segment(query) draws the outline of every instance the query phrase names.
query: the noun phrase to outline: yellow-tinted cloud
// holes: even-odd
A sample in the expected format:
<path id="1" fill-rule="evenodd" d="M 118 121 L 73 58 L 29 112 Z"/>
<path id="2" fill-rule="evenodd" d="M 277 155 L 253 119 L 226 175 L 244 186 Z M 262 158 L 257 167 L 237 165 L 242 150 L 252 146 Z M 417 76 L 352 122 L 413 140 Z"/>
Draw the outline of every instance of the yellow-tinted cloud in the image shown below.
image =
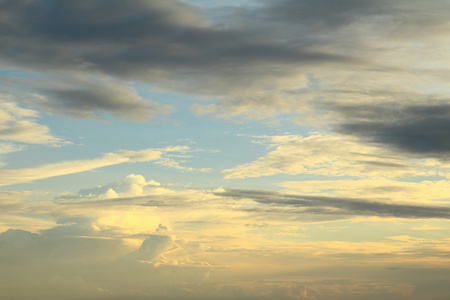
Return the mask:
<path id="1" fill-rule="evenodd" d="M 37 112 L 33 110 L 20 107 L 15 103 L 6 98 L 7 99 L 0 97 L 0 140 L 4 140 L 32 144 L 40 144 L 56 146 L 65 143 L 63 139 L 54 136 L 50 134 L 50 129 L 46 126 L 36 123 L 35 119 L 39 116 Z"/>
<path id="2" fill-rule="evenodd" d="M 159 149 L 147 149 L 139 151 L 120 151 L 113 153 L 106 153 L 100 158 L 88 160 L 82 160 L 66 161 L 48 164 L 31 168 L 17 169 L 6 169 L 0 170 L 0 186 L 28 182 L 35 180 L 57 176 L 77 173 L 92 170 L 103 167 L 124 163 L 155 161 L 164 161 L 161 163 L 170 167 L 173 165 L 166 162 L 173 161 L 174 167 L 194 171 L 194 168 L 184 168 L 171 158 L 164 157 L 164 154 L 171 152 L 184 152 L 189 151 L 189 147 L 168 147 Z"/>
<path id="3" fill-rule="evenodd" d="M 447 180 L 414 182 L 400 181 L 396 181 L 383 178 L 378 179 L 346 180 L 290 181 L 279 184 L 288 190 L 297 192 L 301 194 L 347 197 L 353 197 L 388 200 L 394 202 L 425 202 L 435 200 L 445 200 L 450 198 L 450 184 Z"/>
<path id="4" fill-rule="evenodd" d="M 409 160 L 401 154 L 371 145 L 362 144 L 348 138 L 315 134 L 307 137 L 297 136 L 269 136 L 261 138 L 276 147 L 274 150 L 252 162 L 237 166 L 223 171 L 225 179 L 268 176 L 279 174 L 313 174 L 335 176 L 351 176 L 366 177 L 371 176 L 392 178 L 405 176 L 435 174 L 434 172 L 415 169 L 421 161 Z"/>

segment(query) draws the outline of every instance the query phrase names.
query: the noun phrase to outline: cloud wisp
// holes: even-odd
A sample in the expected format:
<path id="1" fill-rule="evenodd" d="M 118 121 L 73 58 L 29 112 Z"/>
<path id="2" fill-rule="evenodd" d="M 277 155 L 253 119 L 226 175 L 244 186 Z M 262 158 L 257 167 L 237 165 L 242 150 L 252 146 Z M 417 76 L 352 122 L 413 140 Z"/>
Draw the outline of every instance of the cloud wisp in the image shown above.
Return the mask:
<path id="1" fill-rule="evenodd" d="M 255 190 L 246 190 L 228 189 L 223 192 L 217 193 L 218 196 L 230 197 L 236 199 L 250 199 L 263 206 L 245 209 L 248 211 L 284 213 L 293 214 L 316 214 L 329 215 L 352 216 L 369 216 L 418 219 L 425 218 L 450 219 L 450 206 L 434 205 L 404 204 L 383 202 L 352 198 L 347 198 L 286 194 L 271 191 Z"/>
<path id="2" fill-rule="evenodd" d="M 0 98 L 0 140 L 30 144 L 37 144 L 53 146 L 59 146 L 66 143 L 63 139 L 53 136 L 50 132 L 50 130 L 47 126 L 36 123 L 36 118 L 40 116 L 37 111 L 20 107 L 14 102 L 8 99 Z"/>
<path id="3" fill-rule="evenodd" d="M 4 169 L 0 170 L 0 186 L 28 182 L 41 179 L 64 175 L 77 173 L 92 170 L 103 167 L 132 162 L 143 162 L 163 160 L 164 165 L 170 166 L 172 164 L 167 164 L 167 161 L 172 161 L 172 158 L 165 157 L 165 154 L 172 152 L 179 152 L 184 153 L 190 149 L 184 145 L 179 147 L 169 147 L 158 149 L 147 149 L 139 151 L 134 151 L 124 150 L 113 153 L 105 153 L 101 158 L 86 160 L 65 161 L 57 163 L 52 163 L 36 167 L 20 169 Z M 175 162 L 173 163 L 179 168 L 183 168 Z M 186 168 L 191 171 L 196 169 L 190 168 Z"/>

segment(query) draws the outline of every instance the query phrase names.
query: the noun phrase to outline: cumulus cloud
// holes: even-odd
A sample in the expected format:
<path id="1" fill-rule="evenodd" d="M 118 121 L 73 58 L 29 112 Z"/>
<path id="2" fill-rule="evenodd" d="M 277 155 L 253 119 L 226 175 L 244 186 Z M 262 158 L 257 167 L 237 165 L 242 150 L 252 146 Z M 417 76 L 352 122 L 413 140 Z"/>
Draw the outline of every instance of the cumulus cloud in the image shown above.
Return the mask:
<path id="1" fill-rule="evenodd" d="M 50 234 L 51 231 L 46 231 L 41 234 L 32 233 L 27 231 L 11 229 L 0 234 L 0 260 L 3 266 L 0 273 L 2 293 L 12 299 L 25 299 L 31 297 L 38 299 L 59 299 L 63 293 L 67 299 L 90 299 L 98 297 L 132 297 L 137 294 L 129 289 L 137 288 L 141 289 L 140 295 L 155 295 L 155 286 L 164 295 L 176 296 L 182 292 L 178 290 L 180 282 L 186 287 L 197 284 L 207 276 L 208 268 L 200 264 L 196 266 L 177 266 L 159 259 L 157 267 L 148 263 L 144 263 L 129 257 L 133 252 L 132 248 L 121 240 L 108 238 Z M 152 254 L 154 259 L 169 250 L 165 242 L 164 236 L 152 236 L 145 240 L 142 245 L 137 251 L 146 252 L 146 260 Z M 72 231 L 67 227 L 62 227 L 60 231 Z M 30 268 L 28 272 L 22 273 L 23 268 Z M 180 248 L 182 243 L 176 243 Z M 172 238 L 168 237 L 169 242 Z"/>
<path id="2" fill-rule="evenodd" d="M 153 189 L 163 188 L 154 181 L 132 174 L 123 180 L 96 188 L 80 190 L 79 197 L 63 198 L 34 201 L 31 193 L 1 193 L 1 200 L 16 198 L 16 202 L 1 206 L 2 218 L 18 214 L 35 214 L 35 221 L 51 214 L 45 227 L 28 219 L 27 223 L 40 226 L 26 230 L 8 229 L 16 226 L 20 229 L 21 223 L 5 223 L 0 238 L 0 289 L 13 299 L 45 299 L 60 299 L 63 294 L 69 299 L 129 299 L 144 299 L 157 296 L 162 299 L 213 299 L 223 297 L 237 299 L 306 299 L 326 295 L 333 299 L 345 299 L 357 292 L 359 299 L 394 298 L 412 296 L 416 290 L 420 297 L 430 291 L 415 274 L 423 273 L 419 268 L 428 268 L 431 276 L 442 277 L 438 270 L 446 260 L 449 244 L 445 234 L 450 208 L 427 199 L 399 202 L 395 190 L 392 199 L 381 199 L 287 193 L 259 190 L 218 189 L 214 190 L 177 189 L 154 193 Z M 347 190 L 377 187 L 377 182 L 367 182 L 347 187 Z M 429 219 L 433 219 L 435 238 L 422 238 L 423 230 L 431 230 Z M 104 199 L 102 195 L 111 188 L 121 197 Z M 416 185 L 398 185 L 404 188 L 419 188 L 425 191 L 427 182 Z M 135 196 L 128 196 L 134 184 L 142 188 Z M 398 280 L 400 274 L 409 274 L 408 280 Z M 315 182 L 305 182 L 309 188 L 318 187 Z M 366 240 L 374 234 L 378 240 Z M 287 137 L 278 137 L 279 144 Z M 380 180 L 379 184 L 386 184 L 387 180 Z M 439 187 L 429 183 L 430 189 Z M 353 222 L 359 222 L 357 226 L 349 226 Z M 342 276 L 343 267 L 347 272 Z"/>
<path id="3" fill-rule="evenodd" d="M 78 195 L 85 197 L 111 198 L 126 197 L 140 196 L 158 193 L 164 193 L 170 191 L 160 186 L 162 186 L 158 182 L 151 180 L 147 182 L 142 175 L 129 174 L 124 180 L 118 182 L 112 183 L 92 189 L 83 189 L 78 192 Z"/>
<path id="4" fill-rule="evenodd" d="M 217 248 L 206 255 L 220 264 L 215 267 L 202 261 L 198 262 L 190 259 L 206 250 L 199 245 L 173 236 L 153 234 L 147 236 L 135 250 L 119 239 L 75 235 L 69 224 L 88 224 L 88 220 L 76 219 L 66 219 L 60 222 L 60 234 L 55 235 L 53 229 L 38 234 L 20 230 L 9 230 L 0 234 L 0 259 L 3 267 L 0 271 L 2 292 L 14 299 L 28 299 L 32 293 L 35 299 L 58 299 L 63 293 L 67 299 L 116 299 L 125 297 L 133 299 L 145 299 L 156 296 L 162 299 L 177 299 L 181 297 L 189 299 L 231 298 L 244 299 L 257 297 L 263 299 L 314 299 L 314 296 L 327 295 L 340 298 L 352 291 L 358 291 L 358 295 L 378 298 L 380 295 L 405 296 L 411 295 L 416 281 L 408 282 L 386 280 L 396 276 L 380 267 L 390 263 L 383 260 L 383 254 L 390 253 L 399 261 L 402 251 L 431 242 L 434 247 L 442 247 L 444 243 L 408 237 L 390 239 L 391 243 L 319 242 L 304 242 L 282 251 L 267 247 L 262 251 L 254 250 L 250 259 L 248 249 L 237 249 L 233 251 L 221 251 L 214 257 Z M 302 281 L 303 276 L 311 277 L 311 271 L 318 276 L 326 272 L 328 280 L 318 279 Z M 377 261 L 376 269 L 360 263 L 362 257 Z M 283 281 L 266 279 L 274 274 L 279 278 L 286 275 L 295 280 Z M 365 272 L 372 274 L 371 282 L 360 279 L 363 265 Z M 292 258 L 308 268 L 299 271 L 292 266 Z M 329 262 L 327 271 L 315 264 Z M 346 264 L 346 277 L 342 278 L 341 267 Z M 354 253 L 360 254 L 359 262 L 355 262 Z M 215 279 L 207 275 L 214 271 Z M 23 268 L 30 268 L 28 272 L 23 273 Z"/>
<path id="5" fill-rule="evenodd" d="M 174 242 L 174 238 L 172 236 L 158 235 L 152 235 L 144 240 L 140 248 L 135 252 L 129 255 L 132 257 L 139 260 L 152 260 L 156 258 L 163 253 L 169 250 L 172 246 Z"/>

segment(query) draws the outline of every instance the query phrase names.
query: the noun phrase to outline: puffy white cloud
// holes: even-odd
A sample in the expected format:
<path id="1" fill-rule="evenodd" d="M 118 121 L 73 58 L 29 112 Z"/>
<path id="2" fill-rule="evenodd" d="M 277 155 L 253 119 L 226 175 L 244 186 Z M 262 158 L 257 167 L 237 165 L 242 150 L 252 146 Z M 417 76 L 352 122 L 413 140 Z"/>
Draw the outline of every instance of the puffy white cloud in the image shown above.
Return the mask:
<path id="1" fill-rule="evenodd" d="M 78 192 L 78 195 L 84 197 L 102 198 L 106 199 L 111 198 L 128 197 L 132 197 L 156 194 L 166 194 L 171 192 L 168 189 L 161 187 L 161 184 L 155 181 L 151 180 L 147 182 L 145 178 L 141 175 L 129 174 L 124 180 L 117 182 L 108 184 L 104 186 L 100 186 L 96 188 L 88 189 L 83 189 Z"/>

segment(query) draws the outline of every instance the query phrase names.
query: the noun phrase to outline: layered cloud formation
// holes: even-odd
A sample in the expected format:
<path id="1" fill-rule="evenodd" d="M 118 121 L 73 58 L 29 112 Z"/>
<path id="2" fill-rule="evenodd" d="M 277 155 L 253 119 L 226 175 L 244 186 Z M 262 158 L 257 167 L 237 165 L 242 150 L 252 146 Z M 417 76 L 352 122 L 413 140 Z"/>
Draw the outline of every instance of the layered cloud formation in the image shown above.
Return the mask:
<path id="1" fill-rule="evenodd" d="M 0 289 L 3 297 L 14 300 L 37 299 L 297 299 L 320 300 L 359 299 L 448 299 L 449 292 L 449 207 L 450 93 L 448 86 L 450 63 L 450 3 L 446 0 L 276 0 L 234 0 L 230 2 L 194 0 L 0 0 Z"/>

